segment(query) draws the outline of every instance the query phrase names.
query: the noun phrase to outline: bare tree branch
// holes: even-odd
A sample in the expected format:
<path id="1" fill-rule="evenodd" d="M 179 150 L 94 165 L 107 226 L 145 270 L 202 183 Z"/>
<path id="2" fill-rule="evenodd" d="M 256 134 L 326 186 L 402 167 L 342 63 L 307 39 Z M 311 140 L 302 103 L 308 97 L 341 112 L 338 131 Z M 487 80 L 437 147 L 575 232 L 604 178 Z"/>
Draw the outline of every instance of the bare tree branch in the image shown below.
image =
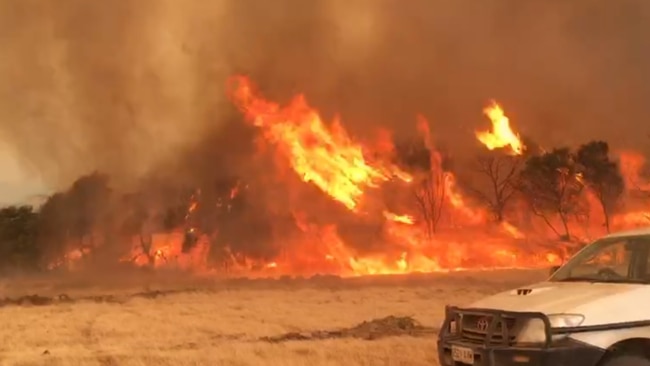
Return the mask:
<path id="1" fill-rule="evenodd" d="M 514 183 L 521 162 L 521 158 L 517 156 L 510 156 L 489 154 L 491 155 L 477 157 L 476 171 L 486 178 L 489 188 L 487 192 L 475 187 L 468 188 L 486 205 L 487 205 L 497 221 L 503 220 L 508 203 L 514 195 L 516 191 L 516 186 Z"/>
<path id="2" fill-rule="evenodd" d="M 427 227 L 427 233 L 429 237 L 433 237 L 437 231 L 437 227 L 442 216 L 446 191 L 443 173 L 435 170 L 428 173 L 426 177 L 422 179 L 421 183 L 416 186 L 414 193 L 415 198 Z"/>

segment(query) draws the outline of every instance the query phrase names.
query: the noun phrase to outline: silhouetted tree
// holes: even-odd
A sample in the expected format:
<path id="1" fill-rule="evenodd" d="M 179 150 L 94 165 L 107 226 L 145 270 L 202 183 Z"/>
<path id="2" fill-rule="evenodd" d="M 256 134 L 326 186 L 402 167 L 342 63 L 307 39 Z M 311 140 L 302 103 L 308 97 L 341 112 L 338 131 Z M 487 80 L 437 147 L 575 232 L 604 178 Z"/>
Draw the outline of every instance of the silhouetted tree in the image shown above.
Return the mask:
<path id="1" fill-rule="evenodd" d="M 439 222 L 442 216 L 444 205 L 444 201 L 446 194 L 446 188 L 444 172 L 432 171 L 419 182 L 415 187 L 414 194 L 427 227 L 428 236 L 432 237 L 435 233 Z"/>
<path id="2" fill-rule="evenodd" d="M 439 222 L 442 216 L 446 194 L 445 174 L 447 162 L 439 152 L 431 150 L 424 141 L 408 141 L 401 144 L 397 145 L 397 154 L 401 165 L 405 167 L 410 171 L 415 172 L 415 182 L 413 183 L 415 199 L 419 208 L 429 236 L 430 238 L 435 234 Z"/>
<path id="3" fill-rule="evenodd" d="M 121 213 L 121 222 L 118 229 L 120 238 L 129 242 L 134 238 L 138 238 L 141 252 L 136 253 L 130 260 L 134 261 L 141 256 L 146 257 L 150 265 L 154 265 L 155 255 L 151 252 L 152 238 L 152 233 L 147 228 L 147 224 L 151 217 L 149 210 L 147 208 L 144 196 L 139 192 L 124 195 L 121 199 L 120 205 Z"/>
<path id="4" fill-rule="evenodd" d="M 46 200 L 39 210 L 38 221 L 38 231 L 37 236 L 39 245 L 45 253 L 45 259 L 50 258 L 58 258 L 64 255 L 70 235 L 71 215 L 66 202 L 66 197 L 65 193 L 55 193 Z"/>
<path id="5" fill-rule="evenodd" d="M 149 213 L 146 206 L 146 202 L 143 201 L 142 196 L 136 193 L 132 193 L 123 196 L 121 200 L 121 207 L 123 208 L 122 215 L 121 225 L 119 229 L 120 234 L 127 236 L 141 235 L 145 224 L 149 217 Z"/>
<path id="6" fill-rule="evenodd" d="M 212 246 L 210 251 L 214 250 L 215 258 L 223 254 L 224 247 L 228 247 L 234 255 L 251 258 L 267 258 L 278 253 L 276 248 L 270 245 L 274 239 L 274 225 L 282 219 L 275 216 L 264 207 L 260 205 L 255 192 L 260 190 L 259 185 L 251 184 L 246 184 L 242 181 L 233 180 L 229 181 L 217 182 L 217 189 L 216 193 L 218 197 L 214 213 L 218 223 L 216 234 L 219 239 L 216 247 Z"/>
<path id="7" fill-rule="evenodd" d="M 583 187 L 578 178 L 579 168 L 575 162 L 575 158 L 568 148 L 561 148 L 539 155 L 530 156 L 525 163 L 520 175 L 519 189 L 527 199 L 533 212 L 542 218 L 546 223 L 561 239 L 569 240 L 571 235 L 568 223 L 570 215 L 575 213 L 579 208 L 579 200 Z M 564 229 L 562 235 L 553 225 L 550 219 L 552 215 L 557 215 L 561 221 Z"/>
<path id="8" fill-rule="evenodd" d="M 37 233 L 38 215 L 31 206 L 11 206 L 0 209 L 0 266 L 3 269 L 11 268 L 15 269 L 32 270 L 37 269 L 40 261 L 41 253 L 37 240 Z"/>
<path id="9" fill-rule="evenodd" d="M 96 172 L 77 179 L 67 191 L 54 194 L 45 202 L 41 208 L 38 220 L 38 236 L 39 244 L 47 248 L 48 255 L 52 257 L 61 257 L 65 252 L 70 241 L 74 241 L 80 244 L 81 253 L 89 253 L 96 245 L 96 235 L 102 235 L 106 233 L 106 229 L 111 229 L 107 219 L 110 209 L 111 191 L 108 185 L 108 176 Z"/>
<path id="10" fill-rule="evenodd" d="M 516 192 L 518 175 L 523 160 L 522 156 L 503 155 L 496 152 L 490 152 L 477 157 L 476 171 L 487 179 L 486 186 L 482 189 L 474 186 L 472 190 L 477 197 L 488 207 L 493 214 L 496 221 L 501 222 L 504 218 L 504 212 L 509 202 Z"/>
<path id="11" fill-rule="evenodd" d="M 610 215 L 617 205 L 624 191 L 624 180 L 622 176 L 617 162 L 610 159 L 609 154 L 609 147 L 607 143 L 603 141 L 592 141 L 581 146 L 576 153 L 576 159 L 584 182 L 591 190 L 598 200 L 602 208 L 605 220 L 605 226 L 608 232 L 610 231 L 610 223 L 609 219 Z"/>
<path id="12" fill-rule="evenodd" d="M 72 225 L 70 228 L 72 236 L 82 241 L 88 241 L 87 245 L 91 247 L 94 245 L 94 229 L 106 213 L 109 203 L 111 190 L 108 185 L 108 176 L 97 173 L 84 176 L 75 181 L 67 193 L 67 204 L 72 216 Z"/>

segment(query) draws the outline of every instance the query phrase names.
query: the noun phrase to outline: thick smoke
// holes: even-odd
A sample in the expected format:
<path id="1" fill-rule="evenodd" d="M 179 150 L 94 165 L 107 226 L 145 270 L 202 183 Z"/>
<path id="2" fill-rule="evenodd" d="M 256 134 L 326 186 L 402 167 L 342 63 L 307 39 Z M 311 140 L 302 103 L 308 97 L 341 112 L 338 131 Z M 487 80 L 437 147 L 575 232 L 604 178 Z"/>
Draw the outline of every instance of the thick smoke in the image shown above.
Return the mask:
<path id="1" fill-rule="evenodd" d="M 603 137 L 617 147 L 639 148 L 647 145 L 647 100 L 650 96 L 650 43 L 650 4 L 645 0 L 608 2 L 496 0 L 492 1 L 284 0 L 267 1 L 241 0 L 116 0 L 112 1 L 58 0 L 5 0 L 0 3 L 0 33 L 4 45 L 0 51 L 0 136 L 29 171 L 40 175 L 53 190 L 68 184 L 80 175 L 96 169 L 109 173 L 118 184 L 133 184 L 155 172 L 166 172 L 166 177 L 208 174 L 230 164 L 229 153 L 246 149 L 248 134 L 227 125 L 240 122 L 224 96 L 225 80 L 232 73 L 247 73 L 270 95 L 283 101 L 295 92 L 302 92 L 329 117 L 340 112 L 346 126 L 359 135 L 381 124 L 399 131 L 410 131 L 419 112 L 432 120 L 436 137 L 448 141 L 456 155 L 476 147 L 472 130 L 486 123 L 480 111 L 490 98 L 498 99 L 522 132 L 544 145 L 574 144 Z M 196 157 L 199 152 L 213 156 Z"/>

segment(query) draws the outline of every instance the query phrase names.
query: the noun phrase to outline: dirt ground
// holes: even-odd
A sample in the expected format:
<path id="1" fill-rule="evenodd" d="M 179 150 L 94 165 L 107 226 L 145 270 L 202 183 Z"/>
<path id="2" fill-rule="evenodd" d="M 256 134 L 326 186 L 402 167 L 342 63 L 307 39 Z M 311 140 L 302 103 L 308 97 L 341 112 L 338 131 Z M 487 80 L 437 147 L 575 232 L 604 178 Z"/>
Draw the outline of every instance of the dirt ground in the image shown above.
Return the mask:
<path id="1" fill-rule="evenodd" d="M 488 294 L 543 279 L 546 271 L 509 270 L 505 271 L 344 279 L 329 277 L 306 279 L 201 281 L 155 275 L 142 280 L 75 278 L 24 279 L 0 282 L 0 298 L 6 298 L 0 308 L 0 365 L 60 365 L 81 366 L 134 365 L 288 366 L 437 365 L 435 338 L 447 302 L 462 305 Z M 22 295 L 40 295 L 22 300 L 22 305 L 15 304 Z"/>

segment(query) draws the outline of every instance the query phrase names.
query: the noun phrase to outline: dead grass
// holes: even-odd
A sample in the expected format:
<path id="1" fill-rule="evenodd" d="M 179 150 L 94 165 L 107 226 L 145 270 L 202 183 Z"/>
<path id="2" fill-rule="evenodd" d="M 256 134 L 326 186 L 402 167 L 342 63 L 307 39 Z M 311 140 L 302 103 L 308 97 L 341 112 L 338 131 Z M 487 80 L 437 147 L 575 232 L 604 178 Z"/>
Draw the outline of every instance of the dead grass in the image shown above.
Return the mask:
<path id="1" fill-rule="evenodd" d="M 133 298 L 122 304 L 85 301 L 44 306 L 7 306 L 0 308 L 0 365 L 81 365 L 86 366 L 135 365 L 231 365 L 235 366 L 260 365 L 297 366 L 356 365 L 436 365 L 435 335 L 431 333 L 418 336 L 401 335 L 370 340 L 346 337 L 322 337 L 327 339 L 273 342 L 265 341 L 264 337 L 276 338 L 287 333 L 301 334 L 349 328 L 368 320 L 390 316 L 411 317 L 428 329 L 436 327 L 441 323 L 445 303 L 462 304 L 506 288 L 539 280 L 545 275 L 537 271 L 501 271 L 488 273 L 374 278 L 342 280 L 334 278 L 303 280 L 280 280 L 201 282 L 198 290 L 151 299 Z M 21 280 L 2 284 L 0 297 L 37 293 L 50 295 L 66 291 L 70 296 L 102 292 L 101 285 L 64 287 L 65 281 L 50 282 Z M 130 283 L 119 291 L 117 284 L 105 284 L 104 290 L 119 295 L 139 287 L 189 287 L 191 281 L 155 283 L 150 277 L 145 284 Z"/>

